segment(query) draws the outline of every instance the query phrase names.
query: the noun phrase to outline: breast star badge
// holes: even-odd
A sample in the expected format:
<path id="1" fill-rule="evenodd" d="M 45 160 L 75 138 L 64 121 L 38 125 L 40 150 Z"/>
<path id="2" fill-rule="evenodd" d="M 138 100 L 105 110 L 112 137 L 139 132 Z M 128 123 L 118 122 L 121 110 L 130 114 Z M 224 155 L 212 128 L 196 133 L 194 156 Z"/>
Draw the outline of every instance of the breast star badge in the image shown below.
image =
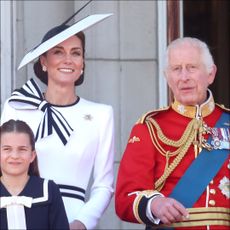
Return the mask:
<path id="1" fill-rule="evenodd" d="M 85 120 L 91 121 L 93 118 L 91 114 L 85 114 L 84 117 Z"/>
<path id="2" fill-rule="evenodd" d="M 224 196 L 225 195 L 229 200 L 230 196 L 230 181 L 225 175 L 220 181 L 220 182 L 219 186 L 218 186 Z"/>

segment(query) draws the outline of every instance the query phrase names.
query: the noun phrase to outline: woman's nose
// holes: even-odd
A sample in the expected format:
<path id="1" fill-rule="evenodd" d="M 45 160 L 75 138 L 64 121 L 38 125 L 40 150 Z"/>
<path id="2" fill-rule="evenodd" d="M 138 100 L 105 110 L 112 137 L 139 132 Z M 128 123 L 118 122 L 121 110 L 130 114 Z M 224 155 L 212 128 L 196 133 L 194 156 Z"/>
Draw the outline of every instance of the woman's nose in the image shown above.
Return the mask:
<path id="1" fill-rule="evenodd" d="M 67 63 L 71 63 L 72 62 L 72 58 L 70 54 L 66 54 L 65 57 L 65 62 Z"/>

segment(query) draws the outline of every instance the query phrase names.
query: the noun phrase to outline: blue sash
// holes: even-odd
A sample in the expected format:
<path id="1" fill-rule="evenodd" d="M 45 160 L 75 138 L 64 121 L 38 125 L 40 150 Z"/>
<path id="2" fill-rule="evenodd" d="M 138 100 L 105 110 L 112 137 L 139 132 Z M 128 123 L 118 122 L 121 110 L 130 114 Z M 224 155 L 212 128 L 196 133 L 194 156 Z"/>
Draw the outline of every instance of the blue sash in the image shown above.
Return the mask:
<path id="1" fill-rule="evenodd" d="M 221 149 L 209 151 L 203 148 L 202 152 L 198 156 L 192 163 L 186 171 L 182 178 L 178 182 L 170 196 L 183 204 L 187 208 L 191 208 L 198 199 L 202 193 L 203 193 L 207 186 L 217 173 L 228 157 L 229 151 L 228 149 Z M 229 114 L 223 113 L 220 118 L 216 124 L 217 128 L 223 126 L 223 122 L 229 122 Z M 210 144 L 212 138 L 209 136 L 208 143 Z"/>

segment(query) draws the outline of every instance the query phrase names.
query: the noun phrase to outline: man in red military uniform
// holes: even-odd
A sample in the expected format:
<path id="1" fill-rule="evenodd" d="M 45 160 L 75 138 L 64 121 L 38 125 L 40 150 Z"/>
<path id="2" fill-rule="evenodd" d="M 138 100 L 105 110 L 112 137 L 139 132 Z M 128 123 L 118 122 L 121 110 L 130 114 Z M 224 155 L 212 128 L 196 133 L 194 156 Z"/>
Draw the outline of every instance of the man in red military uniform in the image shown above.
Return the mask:
<path id="1" fill-rule="evenodd" d="M 230 185 L 229 178 L 230 169 L 229 146 L 230 137 L 229 132 L 229 110 L 215 103 L 211 91 L 207 88 L 213 83 L 216 73 L 216 67 L 207 45 L 203 42 L 195 38 L 178 38 L 168 46 L 165 69 L 165 74 L 168 84 L 174 95 L 174 101 L 170 107 L 145 114 L 134 126 L 131 132 L 129 140 L 120 164 L 115 195 L 115 206 L 117 215 L 125 221 L 145 224 L 147 229 L 170 227 L 182 229 L 229 229 L 230 223 L 230 193 L 229 189 Z"/>

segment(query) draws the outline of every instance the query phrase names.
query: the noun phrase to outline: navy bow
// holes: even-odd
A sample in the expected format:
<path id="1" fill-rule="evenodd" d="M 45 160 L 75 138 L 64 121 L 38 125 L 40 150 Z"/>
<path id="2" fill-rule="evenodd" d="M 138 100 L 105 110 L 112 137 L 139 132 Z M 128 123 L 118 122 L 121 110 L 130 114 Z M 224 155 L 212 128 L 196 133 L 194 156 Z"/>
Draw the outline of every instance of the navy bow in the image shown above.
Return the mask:
<path id="1" fill-rule="evenodd" d="M 55 131 L 65 146 L 73 130 L 61 113 L 57 110 L 50 104 L 44 99 L 40 89 L 36 82 L 32 79 L 28 80 L 22 87 L 22 88 L 15 90 L 10 97 L 9 102 L 15 109 L 37 109 L 41 110 L 44 114 L 42 119 L 38 127 L 37 132 L 35 137 L 36 141 L 40 139 L 50 135 Z"/>

